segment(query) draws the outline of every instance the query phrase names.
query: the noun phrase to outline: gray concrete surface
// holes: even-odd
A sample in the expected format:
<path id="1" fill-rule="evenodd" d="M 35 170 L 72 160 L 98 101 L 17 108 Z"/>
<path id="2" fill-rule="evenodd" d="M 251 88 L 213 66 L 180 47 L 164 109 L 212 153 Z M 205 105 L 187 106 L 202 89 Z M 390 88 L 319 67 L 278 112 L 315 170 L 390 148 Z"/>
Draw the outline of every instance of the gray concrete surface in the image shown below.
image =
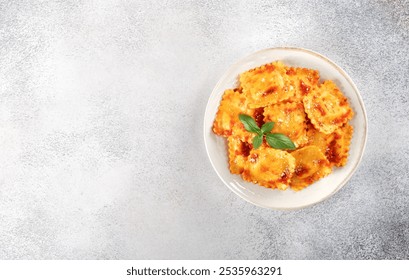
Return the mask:
<path id="1" fill-rule="evenodd" d="M 27 1 L 0 1 L 0 259 L 333 259 L 409 259 L 409 91 L 409 1 L 228 1 Z M 226 188 L 213 171 L 205 152 L 202 134 L 203 117 L 208 96 L 217 81 L 228 66 L 253 51 L 274 46 L 299 46 L 319 52 L 333 59 L 349 73 L 361 91 L 368 112 L 369 132 L 365 155 L 358 171 L 344 188 L 329 200 L 307 209 L 289 212 L 261 209 L 243 201 Z"/>

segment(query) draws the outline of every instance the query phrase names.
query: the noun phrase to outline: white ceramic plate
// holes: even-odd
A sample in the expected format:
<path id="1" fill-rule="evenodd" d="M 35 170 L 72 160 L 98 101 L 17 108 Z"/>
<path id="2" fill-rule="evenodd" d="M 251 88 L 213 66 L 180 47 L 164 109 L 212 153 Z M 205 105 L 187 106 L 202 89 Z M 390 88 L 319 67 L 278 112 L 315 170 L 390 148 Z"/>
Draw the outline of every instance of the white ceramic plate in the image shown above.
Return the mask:
<path id="1" fill-rule="evenodd" d="M 204 138 L 207 152 L 210 160 L 216 172 L 222 181 L 236 194 L 247 201 L 261 207 L 277 209 L 295 209 L 310 206 L 324 200 L 334 194 L 350 179 L 360 163 L 365 147 L 367 136 L 367 117 L 362 99 L 357 88 L 349 76 L 336 64 L 324 56 L 309 50 L 285 47 L 286 48 L 272 48 L 259 51 L 248 56 L 229 68 L 214 88 L 207 104 L 204 121 Z M 286 65 L 315 69 L 319 71 L 322 80 L 333 80 L 348 99 L 355 114 L 350 123 L 354 128 L 354 133 L 351 142 L 348 163 L 343 168 L 334 168 L 332 173 L 301 191 L 297 192 L 290 189 L 283 191 L 267 188 L 244 181 L 239 175 L 231 174 L 228 167 L 227 144 L 225 138 L 215 135 L 212 131 L 213 122 L 224 91 L 230 88 L 235 88 L 238 84 L 238 75 L 245 71 L 277 60 L 283 61 Z"/>

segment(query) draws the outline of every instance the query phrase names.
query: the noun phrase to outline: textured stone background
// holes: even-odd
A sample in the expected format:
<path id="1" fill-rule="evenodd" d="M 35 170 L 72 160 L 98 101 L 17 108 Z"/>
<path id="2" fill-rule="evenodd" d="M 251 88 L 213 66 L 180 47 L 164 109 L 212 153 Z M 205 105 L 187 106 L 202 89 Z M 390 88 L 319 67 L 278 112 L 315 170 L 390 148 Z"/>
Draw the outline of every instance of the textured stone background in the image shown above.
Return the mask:
<path id="1" fill-rule="evenodd" d="M 0 259 L 160 259 L 198 258 L 363 259 L 409 259 L 409 88 L 409 1 L 180 1 L 27 1 L 0 1 Z M 365 155 L 358 171 L 344 188 L 329 200 L 304 210 L 284 212 L 258 208 L 240 199 L 224 186 L 212 169 L 204 149 L 202 129 L 205 106 L 212 88 L 228 66 L 249 53 L 264 48 L 288 45 L 312 49 L 333 59 L 351 75 L 361 92 L 368 112 L 369 132 Z"/>

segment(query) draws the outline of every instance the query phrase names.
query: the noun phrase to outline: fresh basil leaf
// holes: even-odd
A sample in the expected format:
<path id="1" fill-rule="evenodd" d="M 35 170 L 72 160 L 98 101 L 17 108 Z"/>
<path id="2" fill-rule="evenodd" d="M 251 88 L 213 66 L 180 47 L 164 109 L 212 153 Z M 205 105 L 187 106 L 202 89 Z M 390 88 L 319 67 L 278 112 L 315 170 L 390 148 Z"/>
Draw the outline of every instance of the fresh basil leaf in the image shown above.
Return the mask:
<path id="1" fill-rule="evenodd" d="M 285 149 L 292 150 L 296 149 L 296 147 L 294 143 L 286 136 L 284 134 L 278 133 L 270 133 L 266 134 L 266 140 L 268 144 L 272 147 L 276 149 Z"/>
<path id="2" fill-rule="evenodd" d="M 240 114 L 239 117 L 240 120 L 243 124 L 246 130 L 250 132 L 261 134 L 261 130 L 260 129 L 253 118 L 250 116 L 244 114 Z"/>
<path id="3" fill-rule="evenodd" d="M 261 134 L 262 135 L 257 135 L 253 138 L 252 142 L 253 146 L 254 149 L 258 149 L 261 145 L 263 141 L 263 135 Z"/>
<path id="4" fill-rule="evenodd" d="M 266 122 L 268 123 L 264 123 L 261 128 L 261 130 L 263 134 L 271 132 L 271 131 L 273 128 L 275 123 L 273 122 Z"/>

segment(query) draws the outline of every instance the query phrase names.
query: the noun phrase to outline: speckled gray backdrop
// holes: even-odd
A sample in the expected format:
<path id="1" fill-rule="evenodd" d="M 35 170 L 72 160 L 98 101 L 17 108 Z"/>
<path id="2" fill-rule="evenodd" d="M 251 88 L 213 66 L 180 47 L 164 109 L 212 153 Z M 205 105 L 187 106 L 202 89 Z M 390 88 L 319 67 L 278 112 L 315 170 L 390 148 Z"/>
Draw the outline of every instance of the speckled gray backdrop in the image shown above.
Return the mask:
<path id="1" fill-rule="evenodd" d="M 409 94 L 408 90 L 409 64 L 409 1 L 254 1 L 27 1 L 0 1 L 0 259 L 225 259 L 249 258 L 272 259 L 407 259 L 409 255 Z M 361 92 L 368 112 L 369 132 L 366 152 L 358 171 L 344 188 L 329 200 L 304 210 L 284 212 L 258 208 L 240 199 L 224 186 L 213 170 L 205 152 L 202 131 L 204 111 L 211 90 L 227 67 L 251 52 L 268 47 L 289 45 L 312 49 L 333 59 L 351 75 Z"/>

